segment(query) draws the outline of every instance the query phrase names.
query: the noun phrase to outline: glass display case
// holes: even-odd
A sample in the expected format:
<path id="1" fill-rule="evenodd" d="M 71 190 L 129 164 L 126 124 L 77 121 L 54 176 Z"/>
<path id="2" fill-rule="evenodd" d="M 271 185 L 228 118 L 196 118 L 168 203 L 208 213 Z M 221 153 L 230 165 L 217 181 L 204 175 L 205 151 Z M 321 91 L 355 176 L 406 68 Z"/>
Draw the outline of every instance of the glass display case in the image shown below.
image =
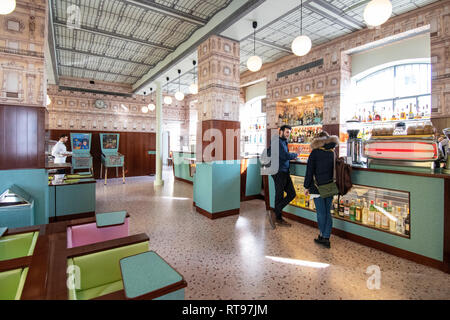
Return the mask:
<path id="1" fill-rule="evenodd" d="M 409 192 L 358 185 L 354 185 L 349 193 L 342 197 L 335 196 L 333 200 L 331 211 L 333 218 L 339 219 L 403 237 L 409 238 L 411 230 L 410 205 L 410 196 Z M 305 196 L 304 177 L 296 176 L 291 176 L 296 193 L 296 198 L 289 204 L 315 213 L 315 205 L 309 194 Z"/>

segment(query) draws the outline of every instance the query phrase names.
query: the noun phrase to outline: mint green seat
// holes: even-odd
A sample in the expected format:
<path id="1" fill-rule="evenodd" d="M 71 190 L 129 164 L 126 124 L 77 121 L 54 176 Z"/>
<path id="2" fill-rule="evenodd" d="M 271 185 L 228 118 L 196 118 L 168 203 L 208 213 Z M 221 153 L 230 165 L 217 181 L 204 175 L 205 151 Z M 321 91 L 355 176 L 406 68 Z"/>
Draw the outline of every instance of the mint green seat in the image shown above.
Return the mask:
<path id="1" fill-rule="evenodd" d="M 68 259 L 68 267 L 74 269 L 74 284 L 73 288 L 69 288 L 68 296 L 69 300 L 87 300 L 92 299 L 118 291 L 123 290 L 123 286 L 119 262 L 122 258 L 134 255 L 148 251 L 149 247 L 149 242 L 145 241 L 139 243 L 99 252 L 71 258 Z"/>
<path id="2" fill-rule="evenodd" d="M 18 269 L 0 272 L 0 300 L 20 300 L 28 271 L 28 267 L 24 269 Z"/>
<path id="3" fill-rule="evenodd" d="M 38 238 L 39 232 L 31 232 L 25 233 L 17 234 L 6 236 L 0 238 L 0 261 L 13 259 L 32 255 Z"/>

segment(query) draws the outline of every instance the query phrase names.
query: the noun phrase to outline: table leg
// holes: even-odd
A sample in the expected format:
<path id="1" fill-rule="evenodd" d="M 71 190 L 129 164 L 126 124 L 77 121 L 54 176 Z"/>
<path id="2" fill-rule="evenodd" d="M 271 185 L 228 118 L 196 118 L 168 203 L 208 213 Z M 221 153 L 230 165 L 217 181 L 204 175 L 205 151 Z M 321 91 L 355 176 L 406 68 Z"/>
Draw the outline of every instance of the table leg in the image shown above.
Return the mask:
<path id="1" fill-rule="evenodd" d="M 101 163 L 100 177 L 101 180 L 102 178 L 102 173 L 103 167 L 103 163 Z"/>
<path id="2" fill-rule="evenodd" d="M 108 167 L 105 166 L 105 183 L 103 184 L 107 185 L 107 181 Z"/>
<path id="3" fill-rule="evenodd" d="M 118 178 L 118 167 L 116 167 L 116 178 Z"/>
<path id="4" fill-rule="evenodd" d="M 125 184 L 125 175 L 124 166 L 122 166 L 122 170 L 123 180 L 123 184 Z"/>

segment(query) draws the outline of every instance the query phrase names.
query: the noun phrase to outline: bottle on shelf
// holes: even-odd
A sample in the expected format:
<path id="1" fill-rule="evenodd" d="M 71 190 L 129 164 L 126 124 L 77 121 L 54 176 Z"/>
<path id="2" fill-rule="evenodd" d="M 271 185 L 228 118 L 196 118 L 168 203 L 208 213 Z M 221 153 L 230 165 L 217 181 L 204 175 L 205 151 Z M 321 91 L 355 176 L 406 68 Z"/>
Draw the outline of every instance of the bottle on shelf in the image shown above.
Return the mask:
<path id="1" fill-rule="evenodd" d="M 371 200 L 368 214 L 368 225 L 373 226 L 375 225 L 375 214 L 377 210 L 376 209 L 374 206 L 374 200 Z"/>
<path id="2" fill-rule="evenodd" d="M 349 216 L 350 220 L 355 221 L 356 219 L 356 206 L 354 200 L 352 200 L 350 206 L 349 212 Z"/>
<path id="3" fill-rule="evenodd" d="M 392 232 L 396 232 L 396 222 L 395 217 L 393 213 L 392 201 L 389 201 L 388 208 L 387 206 L 387 211 L 390 215 L 389 220 L 389 230 Z"/>
<path id="4" fill-rule="evenodd" d="M 413 105 L 411 102 L 409 108 L 408 119 L 410 120 L 414 119 Z"/>
<path id="5" fill-rule="evenodd" d="M 381 228 L 386 230 L 389 229 L 389 219 L 387 215 L 384 213 L 387 213 L 388 204 L 385 201 L 383 205 L 383 210 L 381 220 Z"/>
<path id="6" fill-rule="evenodd" d="M 404 234 L 404 222 L 403 218 L 402 209 L 399 205 L 397 208 L 397 214 L 396 216 L 397 220 L 396 229 L 397 233 Z"/>
<path id="7" fill-rule="evenodd" d="M 400 114 L 400 120 L 406 120 L 406 111 L 405 113 L 404 108 L 402 108 Z"/>
<path id="8" fill-rule="evenodd" d="M 362 210 L 361 203 L 360 199 L 358 199 L 357 204 L 355 210 L 355 219 L 357 222 L 361 222 L 362 220 Z"/>
<path id="9" fill-rule="evenodd" d="M 366 201 L 363 202 L 362 213 L 362 223 L 366 225 L 368 224 L 369 209 L 367 205 Z"/>
<path id="10" fill-rule="evenodd" d="M 339 211 L 339 216 L 343 218 L 344 216 L 344 200 L 342 199 L 340 200 Z"/>
<path id="11" fill-rule="evenodd" d="M 334 197 L 333 200 L 333 211 L 335 216 L 339 216 L 339 206 L 338 201 L 336 197 Z"/>
<path id="12" fill-rule="evenodd" d="M 349 219 L 350 217 L 350 207 L 349 202 L 350 201 L 346 200 L 344 206 L 344 218 Z"/>
<path id="13" fill-rule="evenodd" d="M 404 234 L 408 236 L 410 235 L 410 218 L 409 207 L 408 209 L 405 205 L 405 213 L 406 211 L 404 222 Z"/>

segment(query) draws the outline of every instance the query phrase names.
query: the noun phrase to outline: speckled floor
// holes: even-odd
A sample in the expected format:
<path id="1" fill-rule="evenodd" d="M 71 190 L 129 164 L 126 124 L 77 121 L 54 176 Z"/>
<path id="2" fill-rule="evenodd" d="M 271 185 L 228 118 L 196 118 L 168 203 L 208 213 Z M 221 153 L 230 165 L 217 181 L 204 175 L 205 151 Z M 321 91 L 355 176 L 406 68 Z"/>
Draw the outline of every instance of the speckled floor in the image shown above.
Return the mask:
<path id="1" fill-rule="evenodd" d="M 164 170 L 165 185 L 159 189 L 154 190 L 153 177 L 128 178 L 124 186 L 119 179 L 111 179 L 107 186 L 97 182 L 97 212 L 116 210 L 127 210 L 131 216 L 130 234 L 147 233 L 150 239 L 150 248 L 160 254 L 184 276 L 187 282 L 186 299 L 450 299 L 450 275 L 338 237 L 332 237 L 332 248 L 328 250 L 315 244 L 312 239 L 317 235 L 317 229 L 292 221 L 292 228 L 279 228 L 272 230 L 268 222 L 263 201 L 257 200 L 242 203 L 240 216 L 227 217 L 213 221 L 195 212 L 192 206 L 192 185 L 183 182 L 173 181 L 172 170 Z M 379 266 L 381 273 L 380 289 L 369 290 L 367 284 L 370 275 L 366 274 L 366 269 L 373 265 Z"/>

